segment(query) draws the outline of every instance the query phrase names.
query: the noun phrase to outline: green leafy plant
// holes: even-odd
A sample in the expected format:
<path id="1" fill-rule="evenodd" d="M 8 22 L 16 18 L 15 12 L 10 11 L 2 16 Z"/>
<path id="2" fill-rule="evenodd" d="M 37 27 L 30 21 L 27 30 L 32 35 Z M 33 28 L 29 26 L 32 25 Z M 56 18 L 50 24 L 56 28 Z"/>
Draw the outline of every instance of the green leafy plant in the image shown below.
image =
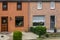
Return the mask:
<path id="1" fill-rule="evenodd" d="M 13 34 L 13 40 L 22 40 L 22 32 L 18 31 L 15 31 Z"/>
<path id="2" fill-rule="evenodd" d="M 50 35 L 46 33 L 45 35 L 48 39 L 49 36 Z"/>
<path id="3" fill-rule="evenodd" d="M 30 29 L 31 31 L 32 32 L 38 35 L 39 35 L 39 37 L 42 35 L 46 34 L 46 27 L 40 26 L 35 26 L 37 27 L 33 27 Z"/>

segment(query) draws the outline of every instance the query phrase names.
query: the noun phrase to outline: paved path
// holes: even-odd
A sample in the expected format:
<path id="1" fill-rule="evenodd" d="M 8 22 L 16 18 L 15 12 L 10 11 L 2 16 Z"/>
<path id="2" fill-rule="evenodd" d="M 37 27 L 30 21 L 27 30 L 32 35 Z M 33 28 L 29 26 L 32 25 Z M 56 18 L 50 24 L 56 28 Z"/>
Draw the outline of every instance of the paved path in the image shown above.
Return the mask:
<path id="1" fill-rule="evenodd" d="M 35 34 L 30 32 L 22 32 L 23 33 L 23 38 L 22 38 L 23 40 L 33 40 L 33 39 L 35 40 L 35 39 L 37 39 L 38 36 Z M 57 37 L 57 38 L 48 38 L 43 40 L 60 40 L 60 38 Z M 9 33 L 9 34 L 7 34 L 7 36 L 9 36 L 10 37 L 9 40 L 13 40 L 13 33 Z M 6 35 L 6 34 L 5 34 Z"/>
<path id="2" fill-rule="evenodd" d="M 22 40 L 36 40 L 38 36 L 36 34 L 29 32 L 22 32 L 23 35 Z M 10 39 L 8 40 L 13 40 L 13 36 L 12 38 L 13 33 L 12 33 L 8 36 L 10 36 Z"/>
<path id="3" fill-rule="evenodd" d="M 23 38 L 21 39 L 26 40 L 36 40 L 38 36 L 36 34 L 29 32 L 23 32 Z"/>

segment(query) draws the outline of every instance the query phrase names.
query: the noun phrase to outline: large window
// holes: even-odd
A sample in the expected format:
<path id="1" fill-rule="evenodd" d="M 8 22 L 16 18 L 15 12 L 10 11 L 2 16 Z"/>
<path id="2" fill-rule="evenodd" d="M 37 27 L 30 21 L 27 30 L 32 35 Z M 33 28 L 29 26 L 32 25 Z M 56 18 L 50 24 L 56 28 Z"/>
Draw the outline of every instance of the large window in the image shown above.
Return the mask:
<path id="1" fill-rule="evenodd" d="M 22 2 L 17 2 L 17 10 L 22 10 Z"/>
<path id="2" fill-rule="evenodd" d="M 44 26 L 45 18 L 45 16 L 33 16 L 33 26 L 38 26 L 39 25 Z"/>
<path id="3" fill-rule="evenodd" d="M 16 16 L 15 19 L 15 24 L 17 27 L 22 26 L 24 26 L 24 17 L 22 16 Z"/>
<path id="4" fill-rule="evenodd" d="M 37 5 L 37 9 L 42 9 L 42 2 L 38 2 Z"/>
<path id="5" fill-rule="evenodd" d="M 50 7 L 51 9 L 55 9 L 55 2 L 51 2 Z"/>
<path id="6" fill-rule="evenodd" d="M 8 8 L 8 3 L 7 2 L 3 2 L 2 6 L 3 10 L 7 10 Z"/>

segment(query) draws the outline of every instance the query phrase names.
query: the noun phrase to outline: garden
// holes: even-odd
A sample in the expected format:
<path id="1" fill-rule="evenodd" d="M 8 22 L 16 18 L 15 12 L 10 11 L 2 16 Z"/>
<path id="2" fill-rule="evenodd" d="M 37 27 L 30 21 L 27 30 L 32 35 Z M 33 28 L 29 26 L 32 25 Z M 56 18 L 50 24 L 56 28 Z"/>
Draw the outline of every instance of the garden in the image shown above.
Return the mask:
<path id="1" fill-rule="evenodd" d="M 45 31 L 47 30 L 46 27 L 42 26 L 35 26 L 37 27 L 32 27 L 30 28 L 30 32 L 31 32 L 39 36 L 38 38 L 37 36 L 37 40 L 59 40 L 60 38 L 60 33 L 57 32 L 56 28 L 54 29 L 54 33 L 49 33 Z M 15 31 L 13 34 L 13 40 L 22 40 L 22 32 L 18 31 Z"/>
<path id="2" fill-rule="evenodd" d="M 46 27 L 42 26 L 38 26 L 34 27 L 31 27 L 30 30 L 32 32 L 40 36 L 36 39 L 39 40 L 59 40 L 60 38 L 60 33 L 56 31 L 58 30 L 55 28 L 54 27 L 54 32 L 53 33 L 49 33 L 45 30 L 47 30 Z"/>

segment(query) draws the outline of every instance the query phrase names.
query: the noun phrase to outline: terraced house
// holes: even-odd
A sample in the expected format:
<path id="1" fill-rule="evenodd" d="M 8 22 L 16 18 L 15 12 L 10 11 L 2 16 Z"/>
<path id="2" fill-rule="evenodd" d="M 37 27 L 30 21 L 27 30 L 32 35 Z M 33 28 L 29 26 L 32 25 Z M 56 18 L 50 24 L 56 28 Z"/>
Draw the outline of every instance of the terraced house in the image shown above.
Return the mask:
<path id="1" fill-rule="evenodd" d="M 0 0 L 0 32 L 12 32 L 16 30 L 25 31 L 27 31 L 28 27 L 28 2 L 22 2 L 19 0 Z"/>
<path id="2" fill-rule="evenodd" d="M 57 28 L 58 32 L 60 32 L 60 0 L 31 0 L 34 2 L 30 2 L 29 5 L 29 16 L 30 14 L 29 19 L 30 19 L 29 22 L 30 28 L 31 26 L 35 26 L 39 25 L 40 22 L 41 24 L 41 25 L 45 26 L 47 28 L 47 32 L 53 32 L 55 27 Z"/>
<path id="3" fill-rule="evenodd" d="M 48 32 L 53 32 L 55 26 L 57 29 L 59 33 L 60 29 L 60 18 L 59 20 L 60 16 L 60 0 L 0 0 L 0 32 L 12 32 L 16 30 L 23 31 L 28 31 L 30 27 L 33 27 L 39 25 L 40 21 L 42 24 L 40 24 L 46 27 Z"/>

